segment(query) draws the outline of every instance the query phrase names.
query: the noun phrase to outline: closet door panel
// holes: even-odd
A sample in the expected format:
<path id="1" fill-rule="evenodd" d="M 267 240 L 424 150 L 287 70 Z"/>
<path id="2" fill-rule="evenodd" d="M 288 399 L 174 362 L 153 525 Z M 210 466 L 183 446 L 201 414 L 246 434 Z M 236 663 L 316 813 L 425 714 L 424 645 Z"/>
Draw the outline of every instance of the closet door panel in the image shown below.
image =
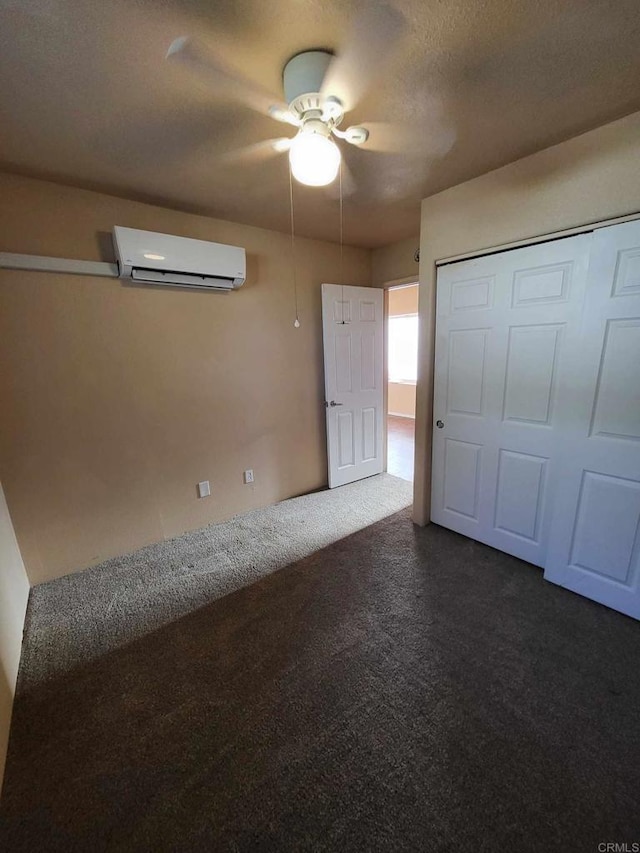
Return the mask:
<path id="1" fill-rule="evenodd" d="M 587 272 L 590 235 L 583 235 L 441 267 L 438 273 L 433 461 L 432 520 L 438 523 L 543 567 L 546 556 L 554 468 L 558 451 L 558 433 L 565 419 L 562 390 L 567 364 L 566 354 L 577 338 Z"/>
<path id="2" fill-rule="evenodd" d="M 563 437 L 548 558 L 544 578 L 640 619 L 640 222 L 631 222 L 597 230 L 593 237 L 580 339 L 571 355 L 567 393 L 573 419 Z"/>

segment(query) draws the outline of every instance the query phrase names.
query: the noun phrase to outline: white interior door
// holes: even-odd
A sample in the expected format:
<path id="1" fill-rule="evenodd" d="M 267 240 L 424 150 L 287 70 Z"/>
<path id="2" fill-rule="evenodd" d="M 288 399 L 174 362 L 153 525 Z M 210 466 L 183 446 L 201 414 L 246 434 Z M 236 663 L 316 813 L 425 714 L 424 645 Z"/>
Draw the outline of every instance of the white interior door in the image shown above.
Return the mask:
<path id="1" fill-rule="evenodd" d="M 322 284 L 322 297 L 327 439 L 328 449 L 329 487 L 334 487 L 383 472 L 383 296 L 383 290 L 375 288 Z"/>
<path id="2" fill-rule="evenodd" d="M 568 416 L 561 391 L 568 364 L 567 352 L 574 347 L 579 331 L 591 235 L 582 235 L 445 266 L 438 270 L 433 444 L 432 521 L 541 566 L 545 565 L 555 470 L 560 452 L 559 434 L 565 429 Z"/>
<path id="3" fill-rule="evenodd" d="M 571 360 L 571 374 L 566 391 L 573 416 L 570 427 L 563 436 L 556 499 L 545 578 L 639 619 L 640 613 L 640 222 L 630 222 L 595 231 L 593 238 L 581 336 Z"/>

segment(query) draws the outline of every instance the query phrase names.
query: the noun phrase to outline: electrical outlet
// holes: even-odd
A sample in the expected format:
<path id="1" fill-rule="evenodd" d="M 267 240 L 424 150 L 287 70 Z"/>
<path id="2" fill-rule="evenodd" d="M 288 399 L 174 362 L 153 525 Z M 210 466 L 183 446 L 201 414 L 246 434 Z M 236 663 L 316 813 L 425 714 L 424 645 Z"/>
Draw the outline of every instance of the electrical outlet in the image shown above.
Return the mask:
<path id="1" fill-rule="evenodd" d="M 250 484 L 254 482 L 254 474 L 253 469 L 248 469 L 244 471 L 244 483 L 246 484 Z"/>
<path id="2" fill-rule="evenodd" d="M 210 483 L 208 480 L 206 481 L 199 482 L 197 486 L 198 490 L 198 494 L 199 498 L 203 498 L 211 495 L 210 487 Z"/>

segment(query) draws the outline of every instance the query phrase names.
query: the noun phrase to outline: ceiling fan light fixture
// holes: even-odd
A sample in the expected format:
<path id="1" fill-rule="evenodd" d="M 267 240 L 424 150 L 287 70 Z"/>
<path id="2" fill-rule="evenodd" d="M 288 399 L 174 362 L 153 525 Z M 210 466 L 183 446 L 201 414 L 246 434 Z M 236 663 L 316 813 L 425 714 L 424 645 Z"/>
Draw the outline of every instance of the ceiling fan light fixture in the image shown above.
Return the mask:
<path id="1" fill-rule="evenodd" d="M 340 148 L 329 138 L 327 126 L 315 127 L 316 123 L 307 123 L 293 140 L 289 150 L 289 159 L 293 176 L 298 182 L 310 186 L 325 186 L 331 183 L 337 176 L 341 160 Z"/>

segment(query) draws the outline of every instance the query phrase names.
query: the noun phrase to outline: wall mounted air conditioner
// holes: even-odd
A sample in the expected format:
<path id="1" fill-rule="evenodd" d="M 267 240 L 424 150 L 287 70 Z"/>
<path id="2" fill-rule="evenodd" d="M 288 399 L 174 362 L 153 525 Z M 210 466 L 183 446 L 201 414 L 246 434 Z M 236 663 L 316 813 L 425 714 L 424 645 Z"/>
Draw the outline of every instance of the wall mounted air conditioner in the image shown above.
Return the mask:
<path id="1" fill-rule="evenodd" d="M 228 291 L 239 288 L 246 279 L 246 257 L 244 248 L 153 232 L 115 226 L 113 236 L 120 277 L 142 283 Z"/>

